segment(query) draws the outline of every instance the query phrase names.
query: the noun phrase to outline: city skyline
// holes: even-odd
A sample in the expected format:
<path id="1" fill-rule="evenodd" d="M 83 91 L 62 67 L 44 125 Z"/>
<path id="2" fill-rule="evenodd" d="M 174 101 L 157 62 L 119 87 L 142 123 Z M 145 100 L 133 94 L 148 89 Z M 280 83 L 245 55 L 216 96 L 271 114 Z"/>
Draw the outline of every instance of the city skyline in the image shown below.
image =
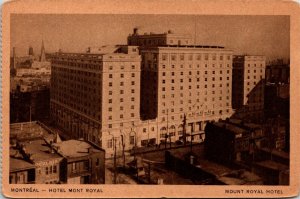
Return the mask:
<path id="1" fill-rule="evenodd" d="M 171 29 L 176 33 L 185 34 L 189 34 L 198 45 L 220 45 L 233 50 L 234 54 L 246 54 L 265 55 L 268 61 L 279 58 L 289 59 L 290 51 L 289 35 L 290 31 L 289 16 L 228 16 L 178 15 L 79 15 L 57 15 L 27 14 L 25 15 L 12 15 L 11 26 L 11 48 L 16 47 L 17 56 L 23 56 L 27 54 L 29 46 L 33 46 L 35 54 L 40 54 L 41 42 L 43 40 L 47 52 L 55 52 L 62 48 L 63 51 L 84 52 L 88 46 L 95 47 L 106 45 L 125 44 L 127 36 L 132 33 L 133 27 L 139 27 L 140 34 L 147 32 L 162 33 Z M 117 34 L 113 34 L 110 30 L 114 30 Z M 104 28 L 109 26 L 110 29 Z"/>

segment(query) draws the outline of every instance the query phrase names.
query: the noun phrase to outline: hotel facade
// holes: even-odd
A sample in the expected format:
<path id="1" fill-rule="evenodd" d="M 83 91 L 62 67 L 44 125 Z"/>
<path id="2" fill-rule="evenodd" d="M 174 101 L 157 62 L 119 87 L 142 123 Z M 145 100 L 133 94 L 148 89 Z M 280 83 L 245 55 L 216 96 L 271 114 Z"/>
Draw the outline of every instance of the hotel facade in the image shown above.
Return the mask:
<path id="1" fill-rule="evenodd" d="M 135 146 L 143 146 L 159 144 L 165 141 L 175 141 L 183 139 L 183 129 L 186 129 L 189 141 L 192 134 L 194 143 L 204 141 L 204 127 L 208 121 L 225 119 L 233 114 L 231 102 L 232 90 L 232 63 L 233 51 L 220 46 L 201 46 L 192 44 L 192 38 L 187 35 L 175 34 L 171 31 L 161 34 L 152 33 L 140 35 L 136 28 L 133 33 L 127 37 L 128 45 L 110 47 L 106 46 L 98 49 L 88 49 L 86 53 L 65 53 L 61 52 L 51 55 L 52 68 L 51 89 L 51 114 L 54 121 L 72 137 L 85 139 L 96 144 L 105 149 L 108 154 L 112 154 L 115 146 L 119 152 L 124 147 L 127 151 Z"/>
<path id="2" fill-rule="evenodd" d="M 235 110 L 235 117 L 242 119 L 246 118 L 258 122 L 263 119 L 264 105 L 265 82 L 266 60 L 266 56 L 256 55 L 242 55 L 233 57 L 233 86 L 232 90 L 233 94 L 233 107 Z"/>

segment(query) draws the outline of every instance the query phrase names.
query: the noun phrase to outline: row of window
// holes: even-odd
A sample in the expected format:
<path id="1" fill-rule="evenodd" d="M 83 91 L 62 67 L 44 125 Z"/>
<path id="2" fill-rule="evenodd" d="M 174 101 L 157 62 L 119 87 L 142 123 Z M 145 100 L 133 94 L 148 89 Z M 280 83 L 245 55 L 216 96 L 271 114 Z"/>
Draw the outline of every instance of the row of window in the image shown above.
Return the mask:
<path id="1" fill-rule="evenodd" d="M 161 121 L 164 122 L 167 120 L 167 117 L 162 117 Z M 168 121 L 170 118 L 171 120 L 175 120 L 175 116 L 170 116 L 172 117 L 168 117 Z M 213 115 L 217 114 L 215 111 L 210 111 L 210 114 Z M 223 113 L 223 110 L 220 110 L 218 114 L 220 115 L 224 114 Z M 229 109 L 226 109 L 226 113 L 229 113 Z M 180 115 L 180 119 L 182 119 L 182 115 Z"/>
<path id="2" fill-rule="evenodd" d="M 192 89 L 192 85 L 189 85 L 188 88 L 190 91 Z M 180 86 L 180 88 L 179 86 L 180 90 L 184 90 L 184 86 Z M 216 85 L 215 84 L 211 84 L 211 87 L 214 88 L 215 88 Z M 162 87 L 162 90 L 163 92 L 167 90 L 166 89 L 165 87 Z M 172 85 L 171 90 L 174 91 L 175 89 L 174 85 L 173 87 Z M 226 86 L 229 87 L 230 85 L 230 83 L 226 83 Z M 207 86 L 205 83 L 204 88 L 208 88 L 208 84 Z M 219 84 L 220 89 L 222 86 L 223 88 L 223 84 Z M 195 87 L 198 89 L 201 87 L 198 85 Z"/>
<path id="3" fill-rule="evenodd" d="M 125 74 L 124 76 L 124 73 L 121 73 L 120 76 L 120 78 L 124 78 Z M 135 73 L 131 73 L 131 77 L 135 77 Z M 109 78 L 113 78 L 113 74 L 109 74 Z"/>
<path id="4" fill-rule="evenodd" d="M 172 69 L 176 69 L 175 65 L 173 63 L 171 66 Z M 162 67 L 162 69 L 166 69 L 166 65 L 163 64 Z M 184 66 L 182 63 L 180 66 L 181 70 L 182 68 L 183 70 Z M 191 64 L 189 64 L 189 68 L 191 69 L 193 68 Z M 208 64 L 204 64 L 204 67 L 207 68 L 208 66 Z M 219 67 L 222 68 L 223 66 L 223 64 L 219 64 Z M 197 68 L 200 68 L 200 66 L 201 65 L 197 64 Z M 214 64 L 212 64 L 212 67 L 216 67 L 216 65 Z M 156 68 L 156 64 L 152 65 L 154 66 L 154 68 Z M 227 64 L 227 67 L 230 67 L 230 64 Z M 151 68 L 152 64 L 151 66 L 149 63 L 149 68 Z"/>
<path id="5" fill-rule="evenodd" d="M 120 114 L 119 118 L 122 119 L 124 118 L 124 115 L 122 114 Z M 108 120 L 113 120 L 112 116 L 110 115 L 108 118 Z M 130 114 L 131 117 L 135 117 L 135 114 L 133 113 Z"/>
<path id="6" fill-rule="evenodd" d="M 131 89 L 131 93 L 134 94 L 135 93 L 135 89 Z M 120 90 L 120 94 L 124 94 L 124 90 Z M 113 91 L 109 91 L 109 95 L 113 95 Z"/>
<path id="7" fill-rule="evenodd" d="M 123 66 L 122 64 L 120 67 L 121 70 L 124 70 L 125 68 L 124 64 Z M 135 65 L 131 65 L 131 69 L 134 69 L 132 70 L 136 69 L 136 66 Z M 111 64 L 109 67 L 109 70 L 113 70 L 114 68 Z"/>
<path id="8" fill-rule="evenodd" d="M 124 107 L 122 106 L 121 105 L 119 110 L 122 111 L 124 110 Z M 133 110 L 135 109 L 135 106 L 133 105 L 132 104 L 130 108 Z M 109 107 L 108 110 L 110 112 L 112 112 L 113 108 L 111 107 Z"/>
<path id="9" fill-rule="evenodd" d="M 175 76 L 176 73 L 174 72 L 170 72 L 171 76 Z M 162 72 L 162 76 L 166 76 L 167 72 Z M 184 71 L 181 71 L 180 74 L 182 77 L 184 75 Z M 191 71 L 189 71 L 188 75 L 193 75 L 193 72 Z M 212 72 L 212 74 L 216 74 L 216 71 L 214 70 L 210 72 Z M 223 70 L 221 70 L 220 69 L 219 74 L 223 74 Z M 205 73 L 207 76 L 208 72 L 209 71 L 204 71 L 204 75 Z M 226 74 L 230 74 L 230 70 L 225 71 L 228 73 Z M 196 71 L 198 72 L 195 74 L 200 75 L 200 71 Z"/>
<path id="10" fill-rule="evenodd" d="M 48 175 L 52 174 L 55 173 L 53 174 L 57 173 L 57 165 L 53 165 L 52 167 L 52 165 L 48 167 L 45 167 L 45 174 Z M 42 174 L 42 168 L 40 168 L 38 172 L 40 173 L 38 174 Z"/>
<path id="11" fill-rule="evenodd" d="M 231 60 L 231 55 L 226 55 L 208 54 L 209 53 L 201 54 L 172 54 L 162 53 L 161 59 L 164 61 L 168 60 L 169 58 L 173 61 L 175 61 L 177 58 L 182 61 L 186 59 L 191 61 L 194 60 L 203 60 L 201 59 L 208 60 L 221 60 L 221 61 L 225 59 L 230 60 Z"/>
<path id="12" fill-rule="evenodd" d="M 113 99 L 109 99 L 108 102 L 109 104 L 113 103 Z M 135 98 L 133 97 L 131 97 L 131 102 L 134 102 L 135 100 Z M 119 101 L 120 102 L 124 102 L 124 98 L 120 98 Z"/>
<path id="13" fill-rule="evenodd" d="M 109 86 L 112 87 L 113 86 L 113 82 L 109 82 Z M 124 86 L 124 82 L 122 82 L 124 81 L 120 82 L 120 86 Z M 135 85 L 135 81 L 131 81 L 131 85 Z"/>

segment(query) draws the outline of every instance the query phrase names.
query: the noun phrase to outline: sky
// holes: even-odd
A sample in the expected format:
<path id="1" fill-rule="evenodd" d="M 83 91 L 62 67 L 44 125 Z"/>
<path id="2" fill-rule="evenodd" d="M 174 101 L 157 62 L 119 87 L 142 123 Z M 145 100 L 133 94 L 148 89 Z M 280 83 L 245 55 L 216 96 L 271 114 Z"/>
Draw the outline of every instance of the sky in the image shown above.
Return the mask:
<path id="1" fill-rule="evenodd" d="M 239 16 L 213 15 L 119 15 L 112 14 L 108 15 L 98 14 L 58 14 L 13 14 L 11 17 L 11 48 L 16 47 L 17 56 L 23 56 L 27 54 L 29 46 L 33 46 L 35 55 L 40 53 L 42 39 L 44 42 L 46 52 L 55 52 L 61 49 L 66 52 L 84 52 L 88 46 L 97 47 L 105 45 L 126 44 L 128 34 L 132 33 L 134 27 L 138 27 L 140 35 L 146 32 L 162 33 L 172 29 L 174 33 L 188 34 L 193 38 L 198 45 L 217 45 L 224 46 L 233 50 L 235 54 L 265 55 L 268 60 L 280 58 L 288 59 L 290 55 L 290 21 L 289 16 L 247 16 L 243 15 Z"/>

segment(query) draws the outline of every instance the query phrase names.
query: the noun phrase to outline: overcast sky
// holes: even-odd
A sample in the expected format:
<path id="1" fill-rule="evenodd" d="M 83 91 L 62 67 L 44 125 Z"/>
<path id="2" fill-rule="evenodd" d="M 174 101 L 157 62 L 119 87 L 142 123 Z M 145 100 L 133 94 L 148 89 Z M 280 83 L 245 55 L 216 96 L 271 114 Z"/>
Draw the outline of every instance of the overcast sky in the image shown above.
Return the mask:
<path id="1" fill-rule="evenodd" d="M 113 44 L 126 44 L 128 34 L 132 33 L 132 29 L 137 26 L 141 35 L 145 32 L 163 33 L 170 29 L 177 33 L 190 34 L 199 45 L 221 45 L 234 50 L 234 54 L 245 54 L 266 55 L 268 60 L 278 58 L 289 58 L 290 54 L 290 22 L 288 16 L 237 16 L 171 15 L 91 15 L 82 14 L 72 15 L 34 14 L 29 14 L 25 15 L 11 15 L 11 48 L 16 46 L 17 56 L 27 55 L 30 44 L 34 49 L 34 53 L 39 55 L 41 46 L 41 41 L 44 40 L 46 52 L 54 52 L 61 48 L 63 51 L 82 52 L 89 46 L 99 46 Z"/>

